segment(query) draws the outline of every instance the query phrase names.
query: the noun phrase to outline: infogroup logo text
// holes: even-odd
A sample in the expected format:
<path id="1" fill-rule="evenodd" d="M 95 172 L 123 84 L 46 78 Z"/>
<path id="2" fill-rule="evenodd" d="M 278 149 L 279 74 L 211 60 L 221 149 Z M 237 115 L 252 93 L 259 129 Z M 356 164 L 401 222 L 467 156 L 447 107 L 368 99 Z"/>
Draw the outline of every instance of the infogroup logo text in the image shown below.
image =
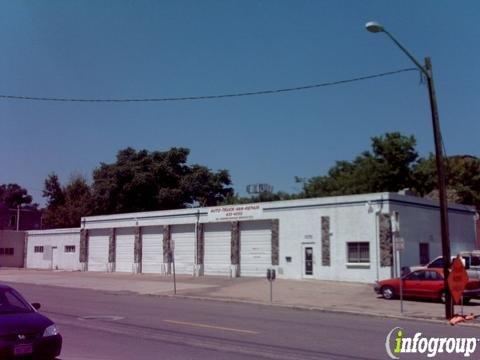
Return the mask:
<path id="1" fill-rule="evenodd" d="M 400 327 L 396 327 L 387 334 L 385 345 L 387 353 L 391 359 L 400 359 L 400 354 L 417 354 L 418 359 L 418 354 L 423 355 L 429 358 L 432 358 L 439 354 L 445 353 L 450 354 L 463 354 L 464 357 L 469 357 L 475 352 L 479 339 L 474 337 L 468 338 L 454 338 L 424 337 L 421 332 L 417 332 L 413 337 L 407 337 L 404 330 Z"/>

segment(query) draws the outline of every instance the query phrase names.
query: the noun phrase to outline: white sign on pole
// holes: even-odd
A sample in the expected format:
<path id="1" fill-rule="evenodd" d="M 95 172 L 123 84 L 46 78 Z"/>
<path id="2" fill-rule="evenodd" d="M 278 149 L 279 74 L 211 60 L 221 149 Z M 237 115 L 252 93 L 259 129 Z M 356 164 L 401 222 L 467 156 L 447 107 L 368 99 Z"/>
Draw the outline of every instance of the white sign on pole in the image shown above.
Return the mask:
<path id="1" fill-rule="evenodd" d="M 399 237 L 397 238 L 396 238 L 394 242 L 394 246 L 396 251 L 403 251 L 405 248 L 405 242 L 403 238 Z"/>
<path id="2" fill-rule="evenodd" d="M 249 220 L 254 219 L 259 217 L 262 215 L 263 211 L 262 207 L 258 204 L 251 204 L 249 205 L 233 205 L 211 208 L 208 213 L 208 219 L 210 222 L 219 221 L 226 221 Z"/>

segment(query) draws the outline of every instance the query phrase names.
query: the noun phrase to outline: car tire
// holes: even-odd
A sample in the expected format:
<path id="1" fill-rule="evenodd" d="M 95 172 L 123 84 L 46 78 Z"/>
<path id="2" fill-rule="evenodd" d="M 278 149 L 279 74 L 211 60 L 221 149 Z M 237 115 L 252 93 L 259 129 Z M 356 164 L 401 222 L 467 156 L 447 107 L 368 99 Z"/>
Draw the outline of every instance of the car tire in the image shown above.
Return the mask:
<path id="1" fill-rule="evenodd" d="M 395 295 L 394 290 L 391 286 L 385 286 L 381 288 L 381 293 L 384 299 L 390 300 L 394 298 Z"/>
<path id="2" fill-rule="evenodd" d="M 446 295 L 445 291 L 442 291 L 440 294 L 440 302 L 444 304 L 445 304 L 446 300 Z"/>

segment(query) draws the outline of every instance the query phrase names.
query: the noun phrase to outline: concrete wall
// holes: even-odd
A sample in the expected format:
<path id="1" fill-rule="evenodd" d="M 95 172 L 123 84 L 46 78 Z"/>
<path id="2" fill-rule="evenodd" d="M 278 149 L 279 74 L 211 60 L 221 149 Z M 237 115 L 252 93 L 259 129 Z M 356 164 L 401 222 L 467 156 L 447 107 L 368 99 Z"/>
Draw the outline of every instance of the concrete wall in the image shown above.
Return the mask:
<path id="1" fill-rule="evenodd" d="M 35 231 L 31 231 L 27 232 L 27 268 L 40 269 L 76 270 L 80 270 L 79 254 L 80 232 L 78 227 L 73 229 L 62 229 Z M 35 246 L 44 246 L 44 252 L 34 252 Z M 66 252 L 66 246 L 75 246 L 75 252 Z"/>
<path id="2" fill-rule="evenodd" d="M 13 248 L 14 255 L 0 254 L 0 267 L 23 267 L 24 263 L 24 254 L 25 236 L 25 232 L 21 231 L 0 230 L 0 248 Z"/>

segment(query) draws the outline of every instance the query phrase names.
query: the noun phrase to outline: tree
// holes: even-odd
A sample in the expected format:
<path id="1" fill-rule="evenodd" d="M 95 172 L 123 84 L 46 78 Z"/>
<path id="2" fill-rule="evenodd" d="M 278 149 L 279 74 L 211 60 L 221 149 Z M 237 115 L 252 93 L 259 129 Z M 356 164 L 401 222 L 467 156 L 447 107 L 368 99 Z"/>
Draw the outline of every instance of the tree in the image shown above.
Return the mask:
<path id="1" fill-rule="evenodd" d="M 227 170 L 220 170 L 216 173 L 214 173 L 204 166 L 194 165 L 187 169 L 185 176 L 181 180 L 180 186 L 189 196 L 186 203 L 197 203 L 201 206 L 213 206 L 217 205 L 233 194 L 233 189 L 225 186 L 226 185 L 231 185 L 230 175 Z"/>
<path id="2" fill-rule="evenodd" d="M 54 173 L 50 173 L 44 183 L 44 188 L 42 192 L 43 197 L 47 198 L 47 207 L 57 207 L 65 203 L 65 195 L 59 181 L 58 176 Z"/>
<path id="3" fill-rule="evenodd" d="M 396 191 L 413 186 L 412 167 L 418 155 L 415 149 L 416 142 L 414 136 L 404 136 L 397 132 L 393 132 L 377 137 L 372 137 L 372 152 L 366 151 L 356 157 L 354 161 L 337 161 L 334 167 L 330 168 L 328 175 L 311 178 L 304 183 L 302 197 L 332 196 L 387 191 Z"/>
<path id="4" fill-rule="evenodd" d="M 56 174 L 50 174 L 46 180 L 44 185 L 43 196 L 47 198 L 47 207 L 44 212 L 43 224 L 47 228 L 78 227 L 80 226 L 81 217 L 93 214 L 93 207 L 91 190 L 84 177 L 78 174 L 73 174 L 66 186 L 62 187 L 59 182 L 58 178 Z"/>
<path id="5" fill-rule="evenodd" d="M 474 206 L 480 210 L 480 158 L 467 155 L 460 155 L 445 158 L 447 196 L 449 201 Z M 419 195 L 432 198 L 438 199 L 438 184 L 435 158 L 431 153 L 428 158 L 421 158 L 413 168 L 413 172 L 414 184 L 413 188 Z"/>
<path id="6" fill-rule="evenodd" d="M 100 167 L 93 171 L 93 195 L 96 213 L 116 213 L 183 208 L 188 205 L 199 204 L 203 206 L 216 205 L 232 193 L 230 176 L 227 170 L 221 170 L 215 173 L 203 166 L 197 165 L 187 166 L 187 159 L 190 151 L 185 148 L 172 148 L 165 152 L 141 150 L 137 151 L 131 147 L 118 151 L 116 162 L 112 164 L 101 163 Z"/>
<path id="7" fill-rule="evenodd" d="M 9 184 L 4 184 L 0 185 L 0 203 L 2 203 L 9 208 L 15 208 L 19 206 L 30 204 L 32 203 L 32 197 L 29 195 L 27 190 L 19 185 L 17 184 L 11 183 Z"/>

